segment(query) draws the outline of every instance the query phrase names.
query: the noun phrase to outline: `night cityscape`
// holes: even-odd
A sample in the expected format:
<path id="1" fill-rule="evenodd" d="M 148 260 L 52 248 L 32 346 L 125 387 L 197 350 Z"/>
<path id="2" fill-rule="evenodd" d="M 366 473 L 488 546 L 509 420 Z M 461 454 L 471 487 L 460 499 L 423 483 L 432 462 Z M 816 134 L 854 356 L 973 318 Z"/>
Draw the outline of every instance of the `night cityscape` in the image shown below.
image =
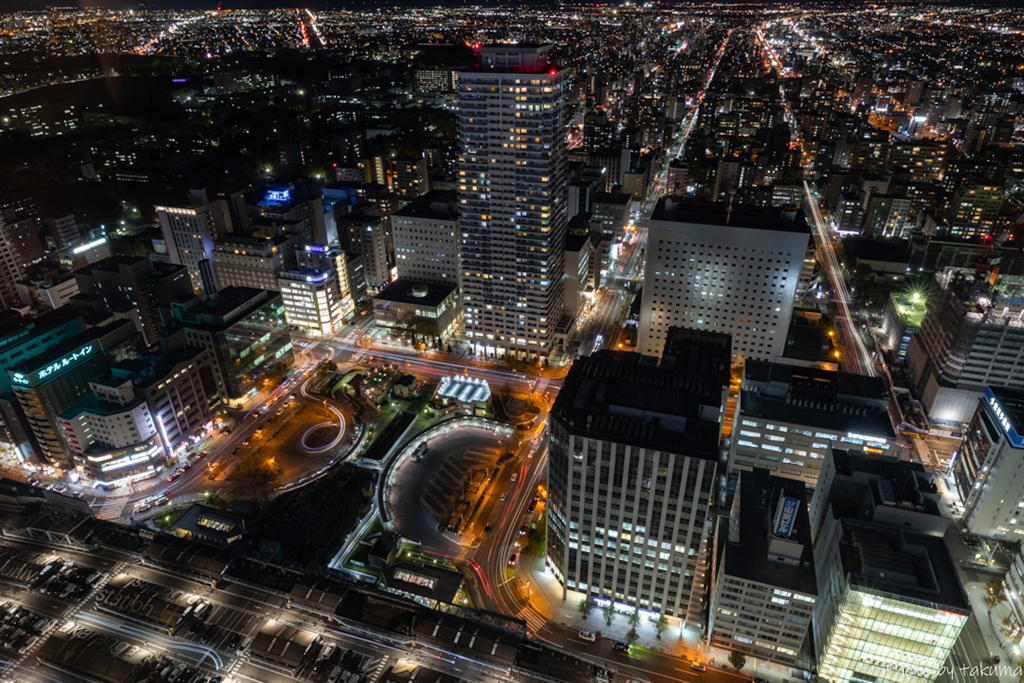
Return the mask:
<path id="1" fill-rule="evenodd" d="M 907 3 L 548 3 L 501 6 L 219 6 L 198 1 L 61 7 L 29 0 L 0 13 L 0 683 L 670 683 L 1024 683 L 1024 13 L 1017 6 Z"/>

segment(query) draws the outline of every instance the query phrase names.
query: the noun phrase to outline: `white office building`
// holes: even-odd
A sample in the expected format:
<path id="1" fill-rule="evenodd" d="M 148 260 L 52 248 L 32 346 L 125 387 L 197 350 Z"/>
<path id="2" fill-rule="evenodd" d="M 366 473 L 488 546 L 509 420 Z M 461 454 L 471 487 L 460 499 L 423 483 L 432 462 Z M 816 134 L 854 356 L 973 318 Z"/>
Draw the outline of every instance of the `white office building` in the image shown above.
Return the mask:
<path id="1" fill-rule="evenodd" d="M 1024 473 L 1020 472 L 1024 457 L 1024 390 L 988 386 L 973 416 L 951 469 L 958 492 L 964 504 L 963 520 L 968 530 L 982 536 L 1018 541 L 1024 537 Z"/>
<path id="2" fill-rule="evenodd" d="M 710 616 L 710 640 L 713 645 L 789 666 L 804 664 L 809 658 L 803 652 L 817 598 L 817 587 L 805 488 L 802 482 L 774 477 L 764 470 L 741 473 L 728 520 L 728 538 L 717 544 L 720 553 L 716 569 Z"/>
<path id="3" fill-rule="evenodd" d="M 460 163 L 458 172 L 464 305 L 466 337 L 478 353 L 501 356 L 509 352 L 520 357 L 545 358 L 551 355 L 563 314 L 564 245 L 566 236 L 568 179 L 567 156 L 568 108 L 568 70 L 548 62 L 551 45 L 522 44 L 481 47 L 479 68 L 458 74 Z"/>
<path id="4" fill-rule="evenodd" d="M 773 361 L 785 351 L 787 333 L 810 234 L 802 211 L 736 205 L 730 214 L 725 205 L 681 203 L 662 199 L 651 217 L 647 243 L 645 279 L 640 317 L 639 352 L 652 357 L 660 354 L 667 330 L 674 325 L 731 334 L 733 358 Z"/>
<path id="5" fill-rule="evenodd" d="M 284 300 L 285 312 L 289 324 L 317 335 L 327 336 L 336 333 L 344 324 L 342 301 L 338 298 L 334 272 L 326 268 L 307 267 L 282 271 L 279 276 L 280 290 Z"/>
<path id="6" fill-rule="evenodd" d="M 884 379 L 784 364 L 750 360 L 745 364 L 743 382 L 737 399 L 730 449 L 729 472 L 765 469 L 778 476 L 802 481 L 809 487 L 815 487 L 825 458 L 830 449 L 852 450 L 869 456 L 895 458 L 897 438 L 887 411 L 889 393 Z"/>
<path id="7" fill-rule="evenodd" d="M 728 386 L 729 340 L 724 334 L 704 346 L 683 343 L 676 348 L 676 366 L 642 364 L 640 354 L 604 350 L 574 362 L 551 412 L 546 565 L 564 588 L 590 596 L 596 601 L 613 601 L 626 611 L 634 609 L 680 618 L 684 624 L 700 624 L 705 609 L 706 565 L 712 520 L 709 512 L 718 486 L 717 453 L 724 393 Z"/>
<path id="8" fill-rule="evenodd" d="M 392 225 L 395 259 L 399 278 L 421 283 L 461 286 L 460 258 L 460 235 L 457 192 L 434 190 L 416 199 L 392 215 Z"/>
<path id="9" fill-rule="evenodd" d="M 198 292 L 206 291 L 206 286 L 200 264 L 204 261 L 208 262 L 211 273 L 214 244 L 217 233 L 211 213 L 207 206 L 189 207 L 173 207 L 157 206 L 156 209 L 169 259 L 173 263 L 185 266 L 188 270 L 194 290 Z"/>

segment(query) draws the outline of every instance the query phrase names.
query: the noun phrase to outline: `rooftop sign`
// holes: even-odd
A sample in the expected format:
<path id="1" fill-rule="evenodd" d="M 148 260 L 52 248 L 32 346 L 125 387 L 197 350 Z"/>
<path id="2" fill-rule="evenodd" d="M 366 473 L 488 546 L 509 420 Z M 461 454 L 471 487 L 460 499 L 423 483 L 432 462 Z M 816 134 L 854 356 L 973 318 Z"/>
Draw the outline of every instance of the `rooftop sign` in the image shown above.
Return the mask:
<path id="1" fill-rule="evenodd" d="M 1010 418 L 990 388 L 986 388 L 985 393 L 985 401 L 991 413 L 1000 425 L 1009 441 L 1014 448 L 1024 448 L 1024 437 L 1018 434 Z"/>
<path id="2" fill-rule="evenodd" d="M 774 524 L 774 535 L 787 538 L 791 535 L 795 524 L 798 509 L 800 503 L 799 499 L 790 497 L 782 497 L 777 508 Z"/>

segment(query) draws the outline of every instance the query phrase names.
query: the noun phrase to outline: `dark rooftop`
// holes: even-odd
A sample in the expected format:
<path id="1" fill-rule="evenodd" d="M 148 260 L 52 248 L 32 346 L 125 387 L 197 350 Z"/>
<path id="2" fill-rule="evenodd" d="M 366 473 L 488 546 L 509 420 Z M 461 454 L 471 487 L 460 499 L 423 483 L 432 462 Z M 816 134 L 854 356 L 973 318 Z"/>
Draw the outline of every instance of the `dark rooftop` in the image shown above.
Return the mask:
<path id="1" fill-rule="evenodd" d="M 893 426 L 886 409 L 889 399 L 887 388 L 882 378 L 753 360 L 748 360 L 745 366 L 741 403 L 743 414 L 771 420 L 787 421 L 841 431 L 852 431 L 882 437 L 894 438 Z"/>
<path id="2" fill-rule="evenodd" d="M 431 190 L 411 202 L 393 214 L 397 216 L 426 218 L 440 220 L 456 220 L 458 216 L 458 203 L 457 192 L 453 190 Z"/>
<path id="3" fill-rule="evenodd" d="M 662 368 L 644 364 L 641 354 L 605 350 L 575 360 L 566 378 L 551 413 L 570 432 L 595 438 L 710 459 L 716 458 L 723 386 L 720 359 L 708 358 L 692 372 Z"/>
<path id="4" fill-rule="evenodd" d="M 788 215 L 784 209 L 776 207 L 763 207 L 734 204 L 731 218 L 727 212 L 727 205 L 723 203 L 677 202 L 664 198 L 658 202 L 651 218 L 652 221 L 660 221 L 724 226 L 809 234 L 810 230 L 803 211 L 798 209 Z"/>
<path id="5" fill-rule="evenodd" d="M 424 284 L 405 279 L 399 278 L 387 286 L 374 297 L 376 300 L 418 305 L 428 308 L 435 308 L 451 295 L 456 286 L 445 284 Z M 421 291 L 424 295 L 418 295 Z"/>
<path id="6" fill-rule="evenodd" d="M 850 519 L 843 519 L 840 552 L 843 569 L 852 585 L 871 591 L 899 596 L 938 607 L 946 611 L 969 614 L 971 608 L 958 577 L 950 552 L 943 537 L 921 534 L 904 529 Z"/>
<path id="7" fill-rule="evenodd" d="M 724 570 L 727 575 L 816 596 L 817 590 L 805 486 L 803 482 L 773 476 L 766 470 L 756 469 L 740 473 L 739 491 L 739 540 L 727 542 Z M 794 558 L 797 566 L 768 560 L 776 554 L 770 551 L 773 538 L 774 516 L 782 497 L 797 499 L 796 516 L 788 540 L 799 544 L 798 556 Z"/>

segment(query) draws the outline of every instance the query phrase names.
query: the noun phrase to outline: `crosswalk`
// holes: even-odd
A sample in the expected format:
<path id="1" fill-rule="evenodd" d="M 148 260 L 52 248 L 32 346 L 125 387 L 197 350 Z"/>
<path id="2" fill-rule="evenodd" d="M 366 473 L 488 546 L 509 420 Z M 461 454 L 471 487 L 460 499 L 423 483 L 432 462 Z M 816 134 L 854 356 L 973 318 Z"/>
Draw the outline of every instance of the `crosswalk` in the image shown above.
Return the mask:
<path id="1" fill-rule="evenodd" d="M 382 674 L 388 661 L 388 657 L 374 658 L 362 674 L 370 683 L 376 683 Z"/>
<path id="2" fill-rule="evenodd" d="M 527 605 L 518 612 L 517 616 L 527 622 L 528 632 L 530 636 L 536 636 L 548 623 L 544 616 L 531 606 Z"/>

